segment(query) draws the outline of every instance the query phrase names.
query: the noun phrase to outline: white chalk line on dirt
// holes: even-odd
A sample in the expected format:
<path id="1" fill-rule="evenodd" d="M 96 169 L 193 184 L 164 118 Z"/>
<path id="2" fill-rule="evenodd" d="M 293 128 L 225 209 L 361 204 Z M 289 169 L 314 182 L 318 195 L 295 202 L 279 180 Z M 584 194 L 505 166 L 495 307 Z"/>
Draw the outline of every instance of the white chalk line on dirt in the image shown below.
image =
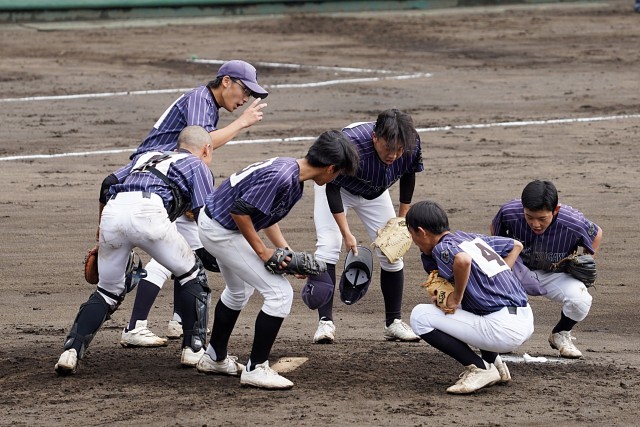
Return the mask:
<path id="1" fill-rule="evenodd" d="M 504 122 L 460 125 L 453 125 L 425 128 L 415 128 L 419 133 L 455 130 L 479 129 L 499 127 L 534 126 L 559 124 L 582 123 L 605 121 L 633 119 L 640 119 L 640 114 L 629 114 L 625 115 L 556 119 Z M 129 148 L 125 149 L 101 150 L 96 151 L 74 152 L 51 154 L 43 154 L 0 157 L 0 161 L 28 160 L 57 158 L 109 154 L 115 154 L 135 151 L 135 149 Z M 318 137 L 312 136 L 300 136 L 298 137 L 274 138 L 231 141 L 225 145 L 253 144 L 284 143 L 312 141 Z"/>
<path id="2" fill-rule="evenodd" d="M 380 69 L 311 65 L 301 64 L 266 62 L 256 62 L 255 64 L 259 66 L 265 66 L 277 68 L 326 70 L 338 72 L 357 73 L 369 73 L 390 74 L 401 73 L 400 75 L 376 77 L 341 79 L 305 83 L 289 84 L 282 84 L 262 85 L 266 88 L 310 88 L 341 84 L 373 82 L 387 80 L 401 80 L 431 77 L 431 73 L 410 73 Z M 122 96 L 149 95 L 172 93 L 185 93 L 193 88 L 178 88 L 174 89 L 142 90 L 110 92 L 79 94 L 23 97 L 0 99 L 0 102 L 17 102 L 40 101 L 71 100 L 80 99 Z M 220 65 L 228 61 L 216 59 L 189 59 L 188 62 L 207 64 L 216 64 Z"/>

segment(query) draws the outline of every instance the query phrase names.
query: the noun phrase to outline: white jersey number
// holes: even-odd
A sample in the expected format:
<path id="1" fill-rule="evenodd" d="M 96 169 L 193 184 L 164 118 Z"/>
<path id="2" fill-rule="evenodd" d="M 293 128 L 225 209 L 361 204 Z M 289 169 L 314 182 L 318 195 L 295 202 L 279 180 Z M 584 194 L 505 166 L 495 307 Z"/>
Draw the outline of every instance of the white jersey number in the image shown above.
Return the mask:
<path id="1" fill-rule="evenodd" d="M 499 254 L 498 254 L 485 242 L 481 238 L 476 238 L 471 241 L 466 241 L 458 245 L 462 250 L 470 256 L 477 265 L 488 277 L 492 277 L 501 272 L 506 270 L 510 270 L 510 268 Z"/>
<path id="2" fill-rule="evenodd" d="M 266 160 L 254 163 L 244 168 L 240 171 L 232 174 L 229 178 L 231 187 L 235 187 L 238 183 L 251 174 L 257 170 L 270 166 L 277 158 L 277 157 Z"/>

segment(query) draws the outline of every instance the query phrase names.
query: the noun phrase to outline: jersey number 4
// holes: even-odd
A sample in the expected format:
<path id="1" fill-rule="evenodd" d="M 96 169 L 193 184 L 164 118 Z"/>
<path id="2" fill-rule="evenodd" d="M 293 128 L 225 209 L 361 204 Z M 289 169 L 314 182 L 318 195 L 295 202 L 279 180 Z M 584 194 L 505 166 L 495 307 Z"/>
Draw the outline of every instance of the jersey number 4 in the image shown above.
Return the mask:
<path id="1" fill-rule="evenodd" d="M 496 253 L 486 242 L 479 238 L 475 238 L 474 240 L 464 242 L 458 245 L 462 250 L 470 256 L 476 264 L 488 277 L 492 277 L 501 272 L 506 270 L 510 270 L 510 268 L 498 253 Z"/>

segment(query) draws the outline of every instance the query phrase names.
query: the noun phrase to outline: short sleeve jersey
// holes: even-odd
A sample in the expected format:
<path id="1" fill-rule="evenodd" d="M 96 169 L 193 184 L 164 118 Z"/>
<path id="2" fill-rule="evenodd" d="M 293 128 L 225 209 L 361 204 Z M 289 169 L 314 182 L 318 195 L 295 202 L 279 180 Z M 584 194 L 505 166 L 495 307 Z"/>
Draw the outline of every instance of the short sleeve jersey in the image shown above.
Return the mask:
<path id="1" fill-rule="evenodd" d="M 211 171 L 203 161 L 186 150 L 181 150 L 177 152 L 150 152 L 139 155 L 127 165 L 115 172 L 116 177 L 121 177 L 118 184 L 111 186 L 110 193 L 113 197 L 116 193 L 139 191 L 154 193 L 162 197 L 166 209 L 170 206 L 173 196 L 169 187 L 162 179 L 147 171 L 134 171 L 148 161 L 156 158 L 167 157 L 155 165 L 156 169 L 163 173 L 167 178 L 178 186 L 182 194 L 191 201 L 191 209 L 197 209 L 203 206 L 207 195 L 213 191 L 214 181 Z"/>
<path id="2" fill-rule="evenodd" d="M 453 263 L 455 256 L 461 252 L 467 253 L 472 259 L 470 274 L 461 304 L 463 310 L 479 315 L 485 315 L 499 310 L 507 306 L 523 307 L 527 305 L 528 300 L 524 289 L 502 257 L 507 256 L 514 246 L 514 241 L 508 238 L 500 237 L 491 237 L 478 234 L 471 234 L 458 231 L 454 233 L 446 234 L 434 248 L 431 255 L 422 254 L 423 266 L 427 272 L 437 268 L 440 276 L 454 283 Z"/>
<path id="3" fill-rule="evenodd" d="M 576 251 L 578 247 L 583 247 L 589 253 L 594 254 L 594 250 L 592 244 L 599 230 L 598 226 L 589 220 L 579 211 L 567 205 L 561 205 L 556 218 L 543 234 L 536 235 L 526 222 L 523 205 L 520 199 L 515 199 L 502 206 L 492 221 L 494 235 L 509 237 L 521 241 L 524 246 L 521 257 L 525 265 L 531 269 L 549 270 L 552 263 L 557 262 Z"/>
<path id="4" fill-rule="evenodd" d="M 179 133 L 186 127 L 194 125 L 203 127 L 208 132 L 216 130 L 219 119 L 219 108 L 211 92 L 207 86 L 202 85 L 182 95 L 170 106 L 166 110 L 156 122 L 146 138 L 130 158 L 132 159 L 137 155 L 149 151 L 171 151 L 177 149 Z"/>
<path id="5" fill-rule="evenodd" d="M 221 224 L 224 228 L 231 230 L 237 230 L 238 228 L 230 213 L 236 200 L 241 200 L 256 209 L 250 217 L 256 231 L 269 227 L 284 218 L 302 196 L 304 187 L 300 179 L 300 172 L 298 162 L 293 158 L 277 157 L 252 164 L 230 176 L 211 194 L 207 197 L 206 205 L 211 217 Z"/>
<path id="6" fill-rule="evenodd" d="M 352 194 L 371 200 L 378 197 L 404 175 L 423 171 L 421 143 L 418 136 L 415 149 L 412 153 L 405 153 L 390 165 L 383 162 L 379 157 L 373 145 L 373 137 L 374 121 L 365 123 L 355 123 L 345 127 L 342 131 L 357 148 L 359 155 L 359 164 L 355 176 L 339 175 L 332 183 L 343 188 Z"/>

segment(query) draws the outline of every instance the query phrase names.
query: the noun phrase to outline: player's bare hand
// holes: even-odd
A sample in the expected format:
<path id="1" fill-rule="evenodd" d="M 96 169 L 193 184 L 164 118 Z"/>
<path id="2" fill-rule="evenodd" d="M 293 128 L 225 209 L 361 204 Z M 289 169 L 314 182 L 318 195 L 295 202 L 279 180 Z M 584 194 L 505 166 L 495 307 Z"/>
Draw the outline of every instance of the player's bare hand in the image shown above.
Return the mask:
<path id="1" fill-rule="evenodd" d="M 345 247 L 347 251 L 352 250 L 354 255 L 356 256 L 358 255 L 357 246 L 357 240 L 353 234 L 350 233 L 344 236 Z"/>
<path id="2" fill-rule="evenodd" d="M 242 114 L 241 119 L 243 120 L 245 127 L 249 127 L 257 122 L 262 120 L 264 114 L 262 110 L 269 104 L 265 103 L 261 103 L 262 99 L 261 98 L 257 98 L 246 108 Z"/>

